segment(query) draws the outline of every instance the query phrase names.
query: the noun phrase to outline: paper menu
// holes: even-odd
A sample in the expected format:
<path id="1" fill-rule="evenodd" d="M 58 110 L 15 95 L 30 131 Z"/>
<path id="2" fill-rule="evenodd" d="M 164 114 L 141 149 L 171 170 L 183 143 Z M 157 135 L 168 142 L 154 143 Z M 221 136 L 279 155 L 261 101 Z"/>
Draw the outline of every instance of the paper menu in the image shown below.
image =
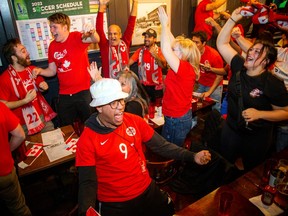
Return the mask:
<path id="1" fill-rule="evenodd" d="M 57 129 L 43 133 L 41 134 L 42 138 L 43 145 L 45 146 L 52 145 L 60 143 L 64 143 L 64 138 L 62 132 L 60 128 Z"/>

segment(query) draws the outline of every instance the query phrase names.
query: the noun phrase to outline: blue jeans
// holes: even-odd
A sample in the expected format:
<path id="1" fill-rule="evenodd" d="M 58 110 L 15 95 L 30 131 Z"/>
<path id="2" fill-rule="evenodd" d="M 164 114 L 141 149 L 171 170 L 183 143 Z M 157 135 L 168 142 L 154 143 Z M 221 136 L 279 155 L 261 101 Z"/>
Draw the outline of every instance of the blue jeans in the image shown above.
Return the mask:
<path id="1" fill-rule="evenodd" d="M 179 146 L 183 147 L 186 137 L 190 130 L 192 126 L 192 112 L 191 108 L 188 112 L 181 117 L 177 118 L 170 117 L 164 116 L 165 120 L 162 131 L 162 135 L 166 140 Z"/>
<path id="2" fill-rule="evenodd" d="M 215 109 L 219 111 L 220 113 L 221 111 L 221 101 L 223 89 L 223 86 L 221 85 L 219 86 L 218 86 L 210 96 L 213 99 L 217 101 L 215 105 L 211 108 L 214 109 Z M 208 86 L 206 86 L 199 84 L 198 88 L 196 92 L 201 93 L 203 93 L 209 91 L 210 87 Z"/>

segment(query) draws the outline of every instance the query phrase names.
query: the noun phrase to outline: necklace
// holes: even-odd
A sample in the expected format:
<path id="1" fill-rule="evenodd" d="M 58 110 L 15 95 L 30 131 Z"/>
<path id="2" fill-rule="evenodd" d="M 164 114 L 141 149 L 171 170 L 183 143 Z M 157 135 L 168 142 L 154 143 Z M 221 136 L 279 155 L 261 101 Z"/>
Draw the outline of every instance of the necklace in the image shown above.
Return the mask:
<path id="1" fill-rule="evenodd" d="M 108 128 L 107 127 L 100 119 L 98 114 L 96 118 L 97 122 L 101 125 L 100 126 L 104 127 Z"/>

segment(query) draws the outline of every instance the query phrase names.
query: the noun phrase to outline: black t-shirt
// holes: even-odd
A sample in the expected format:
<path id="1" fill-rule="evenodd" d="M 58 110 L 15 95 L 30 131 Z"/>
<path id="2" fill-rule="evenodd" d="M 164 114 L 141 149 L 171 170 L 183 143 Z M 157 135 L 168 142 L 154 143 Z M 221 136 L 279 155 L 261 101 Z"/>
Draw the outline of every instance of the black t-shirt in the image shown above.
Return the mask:
<path id="1" fill-rule="evenodd" d="M 237 129 L 237 124 L 239 112 L 243 112 L 239 106 L 238 101 L 239 96 L 237 92 L 236 81 L 236 73 L 240 70 L 240 75 L 241 89 L 244 109 L 250 108 L 254 108 L 258 110 L 272 110 L 272 105 L 283 107 L 288 105 L 288 94 L 283 81 L 280 80 L 268 71 L 266 71 L 257 76 L 248 76 L 246 72 L 247 70 L 244 66 L 244 59 L 240 55 L 236 55 L 231 62 L 231 66 L 232 76 L 229 82 L 228 89 L 228 116 L 227 120 L 230 126 Z M 272 124 L 271 122 L 264 120 L 257 120 L 257 124 L 263 126 Z"/>

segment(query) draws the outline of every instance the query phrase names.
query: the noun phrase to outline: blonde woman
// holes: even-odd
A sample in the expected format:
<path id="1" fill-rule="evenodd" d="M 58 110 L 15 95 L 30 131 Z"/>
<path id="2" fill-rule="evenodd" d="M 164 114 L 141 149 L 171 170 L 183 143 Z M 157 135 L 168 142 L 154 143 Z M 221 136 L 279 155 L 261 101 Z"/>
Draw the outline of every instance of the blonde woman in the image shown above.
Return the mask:
<path id="1" fill-rule="evenodd" d="M 161 33 L 161 49 L 166 51 L 162 53 L 170 67 L 164 82 L 164 91 L 162 111 L 165 118 L 165 122 L 162 131 L 162 136 L 171 142 L 179 146 L 183 146 L 186 136 L 190 130 L 192 125 L 192 112 L 191 108 L 192 94 L 195 82 L 199 77 L 200 52 L 194 42 L 189 39 L 182 37 L 178 37 L 175 39 L 169 28 L 168 17 L 163 7 L 159 7 L 158 12 L 162 28 Z"/>

